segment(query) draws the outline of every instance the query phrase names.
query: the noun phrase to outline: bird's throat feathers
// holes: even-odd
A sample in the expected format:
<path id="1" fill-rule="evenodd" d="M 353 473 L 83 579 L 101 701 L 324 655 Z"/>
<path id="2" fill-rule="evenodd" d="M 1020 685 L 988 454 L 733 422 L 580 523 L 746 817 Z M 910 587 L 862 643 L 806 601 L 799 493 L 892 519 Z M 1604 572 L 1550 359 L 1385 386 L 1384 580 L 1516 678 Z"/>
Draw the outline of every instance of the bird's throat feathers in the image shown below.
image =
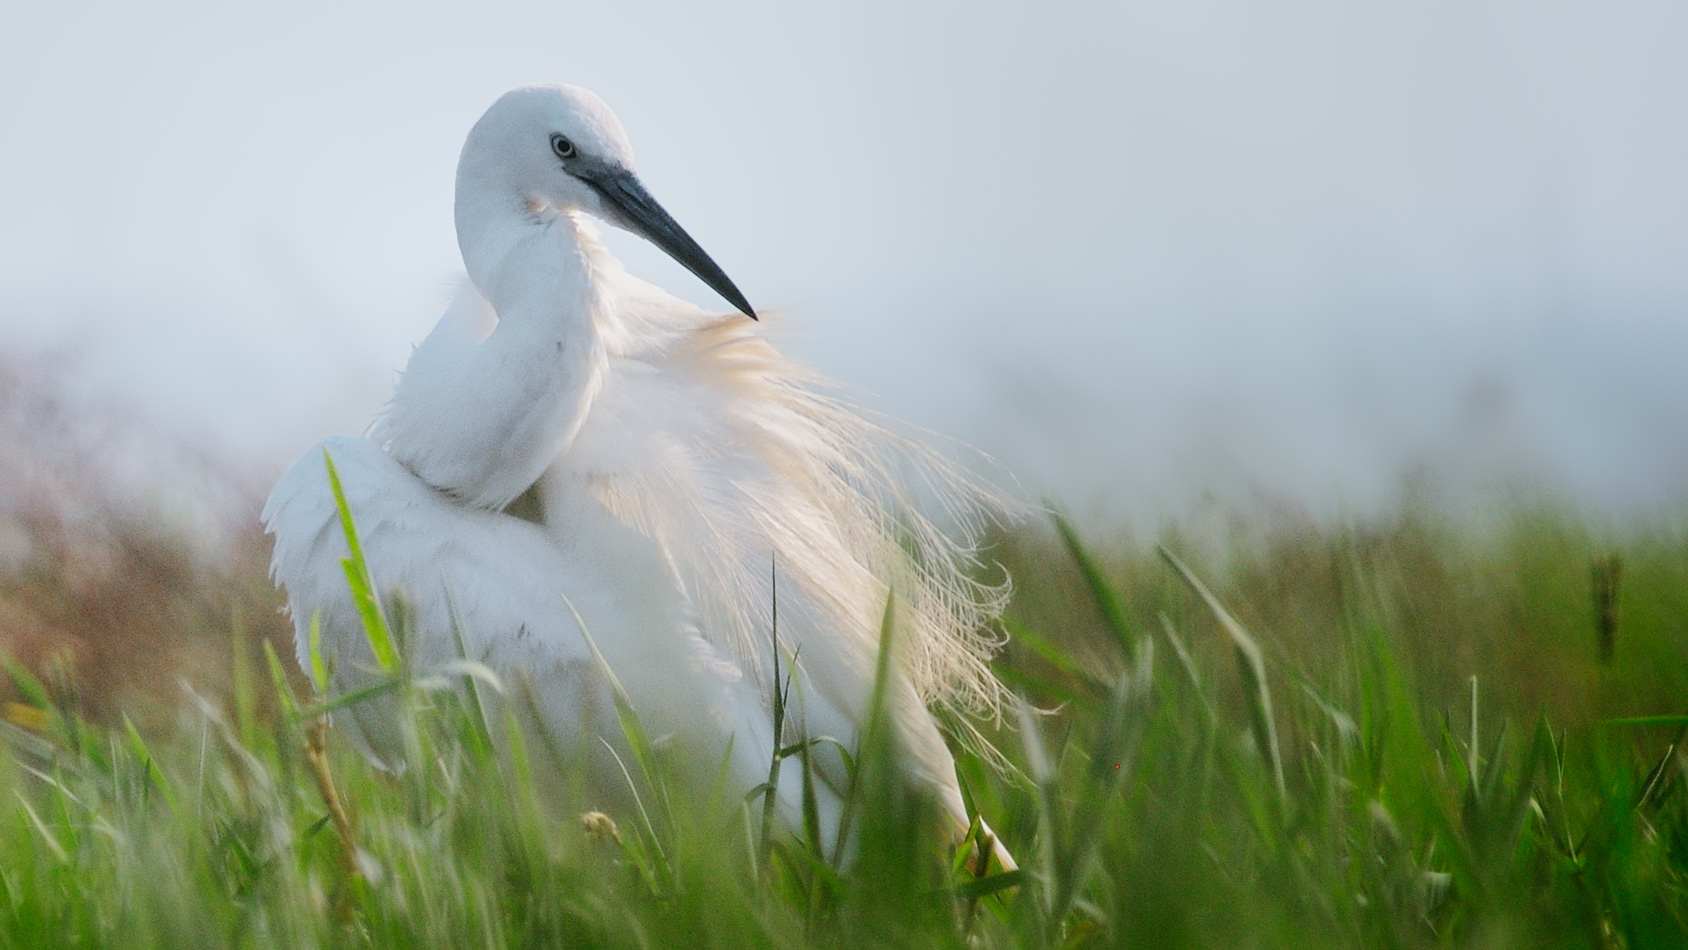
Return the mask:
<path id="1" fill-rule="evenodd" d="M 487 208 L 466 226 L 461 205 L 458 224 L 460 247 L 471 282 L 498 314 L 501 323 L 514 319 L 548 319 L 569 324 L 577 331 L 594 322 L 607 307 L 608 296 L 601 271 L 608 255 L 591 224 L 579 212 L 530 207 L 527 203 L 500 202 L 496 208 Z"/>
<path id="2" fill-rule="evenodd" d="M 597 241 L 582 242 L 582 223 L 572 215 L 553 215 L 540 220 L 515 217 L 463 244 L 474 292 L 465 292 L 413 354 L 388 408 L 371 434 L 426 483 L 481 507 L 499 509 L 526 490 L 573 441 L 603 382 L 608 362 L 598 325 L 610 311 L 609 296 L 593 262 Z"/>

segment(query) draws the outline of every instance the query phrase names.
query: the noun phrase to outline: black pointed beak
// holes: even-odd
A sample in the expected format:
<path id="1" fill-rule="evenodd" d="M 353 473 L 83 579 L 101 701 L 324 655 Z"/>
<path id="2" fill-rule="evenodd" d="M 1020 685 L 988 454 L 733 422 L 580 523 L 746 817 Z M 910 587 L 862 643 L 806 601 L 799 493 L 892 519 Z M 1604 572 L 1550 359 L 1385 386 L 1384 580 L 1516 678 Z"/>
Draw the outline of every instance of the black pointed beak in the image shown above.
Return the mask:
<path id="1" fill-rule="evenodd" d="M 690 271 L 751 319 L 757 319 L 754 310 L 736 286 L 702 248 L 653 198 L 634 174 L 623 169 L 604 169 L 600 174 L 573 172 L 595 190 L 627 229 L 646 238 Z"/>

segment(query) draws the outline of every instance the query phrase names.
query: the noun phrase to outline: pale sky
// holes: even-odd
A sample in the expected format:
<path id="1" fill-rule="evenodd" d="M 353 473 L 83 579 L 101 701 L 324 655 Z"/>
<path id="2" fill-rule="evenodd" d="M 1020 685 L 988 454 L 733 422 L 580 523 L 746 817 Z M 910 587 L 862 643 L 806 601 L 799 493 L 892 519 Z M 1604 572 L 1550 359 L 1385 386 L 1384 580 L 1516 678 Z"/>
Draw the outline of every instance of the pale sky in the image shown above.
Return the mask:
<path id="1" fill-rule="evenodd" d="M 1220 496 L 1288 495 L 1323 513 L 1387 500 L 1402 470 L 1427 460 L 1474 484 L 1525 469 L 1595 509 L 1639 510 L 1688 495 L 1688 4 L 1674 3 L 1226 3 L 475 4 L 290 3 L 267 10 L 217 3 L 14 6 L 0 18 L 0 351 L 69 345 L 86 351 L 79 384 L 130 398 L 169 424 L 210 430 L 243 454 L 278 468 L 328 432 L 358 432 L 381 404 L 411 345 L 427 332 L 461 273 L 451 226 L 452 169 L 465 131 L 502 90 L 528 81 L 568 81 L 599 91 L 625 121 L 646 183 L 758 306 L 787 314 L 788 346 L 875 397 L 876 406 L 991 452 L 1036 495 L 1148 516 Z M 656 251 L 624 238 L 614 243 L 635 271 L 705 305 L 726 306 Z"/>

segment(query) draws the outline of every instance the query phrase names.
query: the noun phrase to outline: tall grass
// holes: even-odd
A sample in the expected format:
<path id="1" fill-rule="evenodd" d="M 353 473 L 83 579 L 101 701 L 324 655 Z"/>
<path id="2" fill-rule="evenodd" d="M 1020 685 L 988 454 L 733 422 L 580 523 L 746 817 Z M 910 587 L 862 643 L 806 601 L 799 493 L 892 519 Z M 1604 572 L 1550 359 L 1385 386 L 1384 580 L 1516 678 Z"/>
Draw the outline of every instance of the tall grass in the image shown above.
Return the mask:
<path id="1" fill-rule="evenodd" d="M 1109 548 L 1072 530 L 1004 539 L 1000 550 L 1020 579 L 1001 674 L 1026 697 L 1015 726 L 995 736 L 1019 771 L 1004 775 L 977 757 L 957 753 L 965 794 L 1021 861 L 1019 873 L 977 875 L 951 847 L 927 800 L 892 779 L 890 730 L 872 729 L 856 754 L 853 857 L 797 827 L 764 834 L 762 799 L 685 789 L 660 745 L 641 741 L 636 708 L 622 711 L 641 808 L 605 814 L 578 789 L 552 787 L 545 749 L 524 738 L 493 680 L 464 664 L 440 671 L 389 670 L 413 765 L 397 774 L 376 770 L 319 723 L 324 710 L 272 650 L 238 647 L 228 701 L 191 696 L 173 730 L 87 722 L 20 666 L 11 667 L 21 699 L 7 710 L 0 767 L 0 947 L 722 946 L 1665 947 L 1688 944 L 1688 761 L 1679 750 L 1688 698 L 1688 542 L 1669 532 L 1600 539 L 1561 514 L 1527 510 L 1495 534 L 1476 535 L 1422 513 L 1360 528 L 1288 530 L 1261 545 L 1202 552 L 1168 534 L 1166 556 L 1149 546 Z M 1601 594 L 1590 565 L 1623 561 L 1617 588 Z"/>

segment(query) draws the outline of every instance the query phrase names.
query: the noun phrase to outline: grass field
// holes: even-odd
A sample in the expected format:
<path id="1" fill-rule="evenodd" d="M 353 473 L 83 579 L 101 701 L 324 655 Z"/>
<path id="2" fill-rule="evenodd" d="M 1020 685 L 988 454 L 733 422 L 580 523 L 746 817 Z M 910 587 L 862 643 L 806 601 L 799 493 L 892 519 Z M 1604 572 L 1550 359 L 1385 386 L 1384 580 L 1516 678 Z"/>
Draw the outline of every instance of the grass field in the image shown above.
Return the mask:
<path id="1" fill-rule="evenodd" d="M 675 787 L 661 749 L 635 740 L 642 809 L 583 820 L 592 803 L 534 783 L 547 751 L 523 743 L 487 695 L 394 674 L 411 726 L 413 767 L 399 777 L 375 771 L 318 721 L 305 679 L 255 639 L 235 638 L 229 685 L 177 703 L 173 692 L 124 719 L 78 715 L 73 686 L 12 667 L 18 690 L 0 730 L 0 947 L 456 947 L 623 946 L 1688 947 L 1688 758 L 1680 752 L 1688 707 L 1688 535 L 1665 526 L 1599 534 L 1555 509 L 1519 509 L 1471 529 L 1428 508 L 1341 529 L 1279 524 L 1232 543 L 1196 543 L 1169 529 L 1157 544 L 1033 529 L 1002 539 L 998 552 L 1018 584 L 1000 675 L 1029 700 L 994 736 L 1019 770 L 1004 776 L 970 755 L 959 760 L 967 793 L 1020 859 L 1020 873 L 976 877 L 943 845 L 922 799 L 888 779 L 892 749 L 872 740 L 857 753 L 859 858 L 841 865 L 817 857 L 802 834 L 763 833 L 760 805 Z M 325 803 L 325 773 L 344 808 Z"/>

